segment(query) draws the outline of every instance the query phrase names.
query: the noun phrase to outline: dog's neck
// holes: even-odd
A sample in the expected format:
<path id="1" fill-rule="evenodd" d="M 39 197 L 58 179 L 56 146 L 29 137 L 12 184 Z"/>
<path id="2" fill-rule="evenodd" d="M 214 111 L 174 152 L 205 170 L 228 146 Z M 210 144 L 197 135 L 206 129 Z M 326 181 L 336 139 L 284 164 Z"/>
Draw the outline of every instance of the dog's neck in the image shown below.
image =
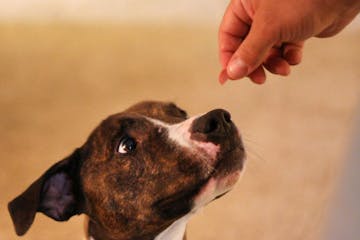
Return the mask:
<path id="1" fill-rule="evenodd" d="M 186 226 L 188 222 L 190 217 L 192 215 L 191 213 L 186 215 L 172 223 L 169 227 L 164 230 L 155 237 L 154 240 L 186 240 Z M 100 239 L 96 239 L 90 235 L 88 235 L 86 239 L 87 240 L 102 240 Z M 85 229 L 86 233 L 90 232 L 88 231 L 89 229 Z M 86 224 L 86 228 L 88 227 L 88 224 Z M 89 221 L 87 218 L 85 221 Z"/>

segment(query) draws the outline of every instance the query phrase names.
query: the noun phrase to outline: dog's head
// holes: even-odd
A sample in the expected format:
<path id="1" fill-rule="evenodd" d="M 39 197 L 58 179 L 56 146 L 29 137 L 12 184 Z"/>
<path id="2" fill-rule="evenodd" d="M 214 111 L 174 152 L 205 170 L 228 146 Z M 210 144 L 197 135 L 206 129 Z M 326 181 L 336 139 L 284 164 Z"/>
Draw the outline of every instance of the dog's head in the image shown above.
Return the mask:
<path id="1" fill-rule="evenodd" d="M 37 212 L 41 212 L 58 221 L 64 221 L 77 214 L 86 213 L 90 218 L 95 233 L 99 232 L 112 238 L 121 238 L 129 236 L 145 239 L 155 233 L 159 233 L 177 219 L 201 207 L 230 190 L 238 179 L 244 160 L 244 149 L 237 130 L 228 112 L 218 109 L 196 117 L 188 118 L 186 112 L 171 103 L 153 102 L 142 102 L 131 107 L 125 111 L 108 117 L 95 129 L 83 146 L 77 149 L 68 157 L 52 166 L 22 194 L 9 203 L 9 209 L 18 235 L 23 235 L 31 225 Z"/>

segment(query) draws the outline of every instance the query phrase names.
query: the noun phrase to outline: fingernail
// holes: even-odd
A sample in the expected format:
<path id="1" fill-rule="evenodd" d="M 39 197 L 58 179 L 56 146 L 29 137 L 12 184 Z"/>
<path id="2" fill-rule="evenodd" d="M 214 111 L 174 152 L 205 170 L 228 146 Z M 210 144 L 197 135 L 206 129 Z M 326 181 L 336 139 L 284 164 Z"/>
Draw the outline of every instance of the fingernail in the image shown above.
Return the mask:
<path id="1" fill-rule="evenodd" d="M 249 68 L 245 62 L 239 58 L 235 58 L 230 62 L 228 66 L 227 71 L 230 77 L 234 79 L 239 79 L 244 77 L 248 75 L 248 72 Z"/>
<path id="2" fill-rule="evenodd" d="M 228 79 L 228 78 L 227 74 L 226 69 L 223 69 L 220 74 L 219 77 L 219 83 L 222 85 L 226 84 L 225 83 Z"/>

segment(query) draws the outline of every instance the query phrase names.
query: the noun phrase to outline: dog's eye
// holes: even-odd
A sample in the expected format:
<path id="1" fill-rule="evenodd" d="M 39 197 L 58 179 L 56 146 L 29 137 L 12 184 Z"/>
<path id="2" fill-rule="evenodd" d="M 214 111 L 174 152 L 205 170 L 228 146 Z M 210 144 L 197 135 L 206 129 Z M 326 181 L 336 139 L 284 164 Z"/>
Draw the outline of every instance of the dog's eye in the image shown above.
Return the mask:
<path id="1" fill-rule="evenodd" d="M 131 152 L 135 150 L 136 146 L 136 142 L 133 138 L 129 137 L 125 137 L 121 139 L 118 149 L 118 152 L 122 154 L 126 154 Z"/>

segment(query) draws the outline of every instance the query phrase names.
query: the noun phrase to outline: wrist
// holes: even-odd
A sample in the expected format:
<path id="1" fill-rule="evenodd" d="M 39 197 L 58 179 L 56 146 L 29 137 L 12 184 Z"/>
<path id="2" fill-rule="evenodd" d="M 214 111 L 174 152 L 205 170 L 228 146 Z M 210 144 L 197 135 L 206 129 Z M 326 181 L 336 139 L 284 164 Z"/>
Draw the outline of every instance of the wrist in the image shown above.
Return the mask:
<path id="1" fill-rule="evenodd" d="M 360 9 L 360 1 L 358 0 L 326 0 L 324 1 L 328 6 L 332 6 L 332 7 L 335 12 L 336 10 L 338 14 L 347 13 L 355 14 L 359 13 Z"/>
<path id="2" fill-rule="evenodd" d="M 321 11 L 318 11 L 318 20 L 320 24 L 320 32 L 315 36 L 320 37 L 330 37 L 335 35 L 348 25 L 356 16 L 360 10 L 360 0 L 315 0 L 316 7 L 320 7 Z"/>

